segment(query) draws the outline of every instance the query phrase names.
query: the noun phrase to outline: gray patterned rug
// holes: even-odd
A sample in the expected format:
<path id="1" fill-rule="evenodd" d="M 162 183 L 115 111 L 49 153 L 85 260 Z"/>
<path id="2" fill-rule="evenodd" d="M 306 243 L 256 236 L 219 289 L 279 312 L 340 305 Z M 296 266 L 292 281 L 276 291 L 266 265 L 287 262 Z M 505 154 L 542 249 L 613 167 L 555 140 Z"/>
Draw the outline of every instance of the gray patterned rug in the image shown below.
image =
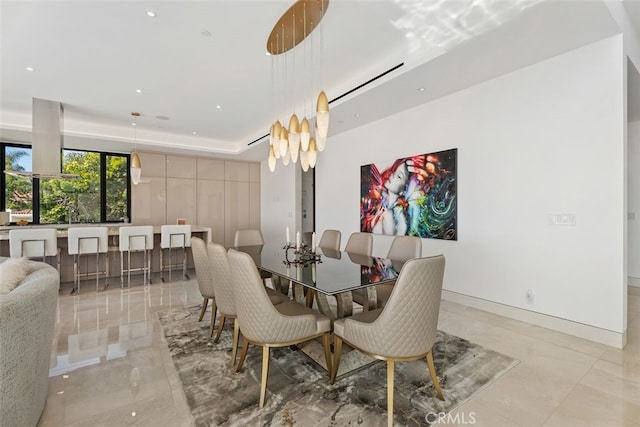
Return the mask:
<path id="1" fill-rule="evenodd" d="M 258 409 L 261 369 L 261 349 L 250 345 L 242 372 L 236 374 L 230 365 L 232 334 L 232 322 L 227 322 L 218 345 L 208 340 L 208 312 L 202 322 L 198 322 L 199 306 L 184 309 L 169 309 L 157 313 L 187 400 L 197 426 L 294 426 L 386 426 L 386 363 L 378 362 L 339 378 L 334 385 L 329 385 L 327 372 L 300 351 L 291 348 L 273 349 L 269 373 L 265 406 L 262 410 Z M 518 361 L 460 338 L 439 331 L 433 351 L 436 369 L 445 398 L 444 403 L 437 398 L 424 360 L 396 364 L 394 409 L 396 425 L 428 425 L 427 414 L 446 412 L 453 410 L 516 365 Z"/>

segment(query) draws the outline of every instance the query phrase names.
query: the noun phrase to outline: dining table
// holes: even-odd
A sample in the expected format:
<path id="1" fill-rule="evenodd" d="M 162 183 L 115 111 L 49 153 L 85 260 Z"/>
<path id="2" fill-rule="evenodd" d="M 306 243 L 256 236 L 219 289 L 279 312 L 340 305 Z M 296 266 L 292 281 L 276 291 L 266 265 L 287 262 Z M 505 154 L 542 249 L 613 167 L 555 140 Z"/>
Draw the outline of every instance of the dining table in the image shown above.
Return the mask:
<path id="1" fill-rule="evenodd" d="M 263 245 L 239 246 L 232 249 L 248 253 L 253 259 L 257 268 L 271 274 L 274 287 L 288 292 L 289 284 L 292 285 L 294 298 L 301 303 L 310 303 L 309 295 L 314 295 L 319 311 L 332 319 L 346 317 L 353 315 L 353 306 L 352 291 L 363 290 L 367 293 L 367 302 L 362 310 L 376 309 L 377 301 L 375 286 L 395 282 L 401 269 L 402 262 L 384 258 L 319 248 L 313 249 L 306 245 L 299 247 L 273 243 L 267 243 Z M 336 312 L 334 313 L 329 302 L 330 296 L 336 299 Z"/>

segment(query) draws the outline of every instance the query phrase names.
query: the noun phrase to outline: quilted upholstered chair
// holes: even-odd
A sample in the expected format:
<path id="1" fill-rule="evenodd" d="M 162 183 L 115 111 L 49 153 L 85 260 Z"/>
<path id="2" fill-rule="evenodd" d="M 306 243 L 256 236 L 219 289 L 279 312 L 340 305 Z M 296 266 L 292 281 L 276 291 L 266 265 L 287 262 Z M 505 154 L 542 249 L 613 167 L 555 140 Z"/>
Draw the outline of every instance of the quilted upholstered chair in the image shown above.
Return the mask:
<path id="1" fill-rule="evenodd" d="M 214 342 L 218 343 L 225 323 L 227 318 L 234 320 L 234 330 L 231 359 L 234 366 L 235 364 L 239 335 L 239 326 L 233 289 L 231 281 L 231 276 L 226 249 L 221 245 L 210 242 L 206 245 L 213 278 L 214 289 L 216 296 L 216 300 L 220 314 L 220 318 L 218 322 L 218 327 Z"/>
<path id="2" fill-rule="evenodd" d="M 198 321 L 201 321 L 205 314 L 209 301 L 212 300 L 212 307 L 209 334 L 209 338 L 213 336 L 214 325 L 217 309 L 217 302 L 215 297 L 214 284 L 214 275 L 207 249 L 207 244 L 200 238 L 192 236 L 190 241 L 196 273 L 196 277 L 199 290 L 203 298 L 203 301 Z"/>
<path id="3" fill-rule="evenodd" d="M 236 230 L 234 237 L 234 247 L 249 246 L 257 246 L 264 245 L 264 240 L 261 231 L 256 229 L 245 229 L 241 230 Z M 260 270 L 261 277 L 264 281 L 268 278 L 272 278 L 272 275 L 266 271 Z"/>
<path id="4" fill-rule="evenodd" d="M 356 232 L 351 234 L 349 238 L 345 247 L 344 251 L 348 253 L 353 253 L 371 256 L 373 247 L 373 238 L 371 233 Z"/>
<path id="5" fill-rule="evenodd" d="M 247 353 L 249 343 L 259 346 L 263 348 L 260 402 L 258 407 L 263 408 L 265 400 L 271 347 L 285 347 L 307 341 L 322 336 L 326 361 L 329 372 L 331 372 L 330 343 L 331 322 L 329 318 L 316 311 L 294 301 L 289 300 L 277 305 L 271 304 L 253 259 L 247 254 L 230 249 L 228 255 L 239 324 L 243 340 L 242 351 L 236 372 L 240 371 Z"/>
<path id="6" fill-rule="evenodd" d="M 341 242 L 341 232 L 338 230 L 334 230 L 328 229 L 323 232 L 320 241 L 318 245 L 322 250 L 339 251 Z"/>
<path id="7" fill-rule="evenodd" d="M 331 384 L 335 381 L 339 366 L 343 342 L 374 358 L 387 361 L 387 369 L 388 426 L 393 426 L 394 372 L 394 362 L 399 361 L 410 361 L 426 357 L 429 372 L 438 397 L 444 400 L 433 362 L 432 348 L 435 341 L 444 273 L 445 259 L 443 255 L 431 257 L 411 259 L 404 264 L 387 304 L 384 308 L 363 312 L 354 316 L 334 321 L 334 344 L 335 348 L 333 368 L 331 375 Z"/>
<path id="8" fill-rule="evenodd" d="M 413 236 L 396 236 L 393 241 L 387 255 L 388 259 L 392 260 L 394 267 L 399 269 L 401 264 L 413 258 L 421 257 L 422 253 L 422 241 L 419 237 Z M 379 308 L 384 306 L 388 300 L 395 283 L 387 283 L 375 287 L 376 292 L 377 306 Z M 363 306 L 365 302 L 366 292 L 359 291 L 353 291 L 353 300 Z"/>
<path id="9" fill-rule="evenodd" d="M 216 298 L 217 307 L 220 314 L 217 331 L 214 342 L 218 343 L 227 318 L 234 320 L 234 330 L 231 360 L 234 366 L 236 357 L 239 339 L 239 324 L 237 320 L 237 312 L 229 264 L 228 261 L 227 250 L 221 245 L 210 242 L 206 245 L 210 264 L 213 274 L 213 281 Z M 282 294 L 272 289 L 265 288 L 272 304 L 279 304 L 283 302 Z"/>

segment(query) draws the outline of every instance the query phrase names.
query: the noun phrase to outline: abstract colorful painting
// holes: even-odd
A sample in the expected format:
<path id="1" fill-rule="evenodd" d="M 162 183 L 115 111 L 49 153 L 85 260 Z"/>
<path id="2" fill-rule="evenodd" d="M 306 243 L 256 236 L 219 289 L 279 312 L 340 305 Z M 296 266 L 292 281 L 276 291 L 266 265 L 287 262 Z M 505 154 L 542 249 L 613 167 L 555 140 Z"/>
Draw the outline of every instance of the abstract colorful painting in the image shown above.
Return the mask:
<path id="1" fill-rule="evenodd" d="M 457 240 L 457 148 L 444 151 L 417 155 L 398 159 L 388 165 L 372 164 L 361 166 L 361 188 L 360 215 L 361 231 L 389 235 L 411 235 L 426 238 Z"/>

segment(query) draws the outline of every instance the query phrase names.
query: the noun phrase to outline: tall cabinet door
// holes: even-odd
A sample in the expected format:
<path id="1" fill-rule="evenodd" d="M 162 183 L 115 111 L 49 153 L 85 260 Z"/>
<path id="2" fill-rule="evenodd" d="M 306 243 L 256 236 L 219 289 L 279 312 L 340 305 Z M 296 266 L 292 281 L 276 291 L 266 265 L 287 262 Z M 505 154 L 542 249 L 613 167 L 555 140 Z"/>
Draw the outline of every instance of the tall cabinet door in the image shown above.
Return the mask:
<path id="1" fill-rule="evenodd" d="M 169 224 L 175 224 L 178 218 L 185 218 L 187 224 L 196 224 L 197 217 L 196 212 L 196 193 L 197 189 L 196 180 L 197 160 L 193 157 L 166 155 L 167 184 L 167 204 L 166 208 L 167 216 L 167 220 Z"/>
<path id="2" fill-rule="evenodd" d="M 227 181 L 225 184 L 225 246 L 229 247 L 233 246 L 235 234 L 236 230 L 251 228 L 250 221 L 249 186 L 249 182 L 241 182 Z"/>
<path id="3" fill-rule="evenodd" d="M 198 224 L 212 229 L 212 234 L 211 238 L 214 243 L 225 245 L 225 183 L 221 180 L 217 181 L 211 180 L 198 180 L 197 197 L 197 204 L 198 208 L 197 212 L 198 220 Z"/>
<path id="4" fill-rule="evenodd" d="M 255 229 L 260 229 L 261 226 L 260 219 L 260 164 L 249 164 L 249 216 L 250 228 Z"/>
<path id="5" fill-rule="evenodd" d="M 135 224 L 152 225 L 161 225 L 166 224 L 166 205 L 167 201 L 166 182 L 166 156 L 162 154 L 139 152 L 142 166 L 142 177 L 141 182 L 137 185 L 132 185 L 131 203 L 132 215 L 131 222 Z"/>

